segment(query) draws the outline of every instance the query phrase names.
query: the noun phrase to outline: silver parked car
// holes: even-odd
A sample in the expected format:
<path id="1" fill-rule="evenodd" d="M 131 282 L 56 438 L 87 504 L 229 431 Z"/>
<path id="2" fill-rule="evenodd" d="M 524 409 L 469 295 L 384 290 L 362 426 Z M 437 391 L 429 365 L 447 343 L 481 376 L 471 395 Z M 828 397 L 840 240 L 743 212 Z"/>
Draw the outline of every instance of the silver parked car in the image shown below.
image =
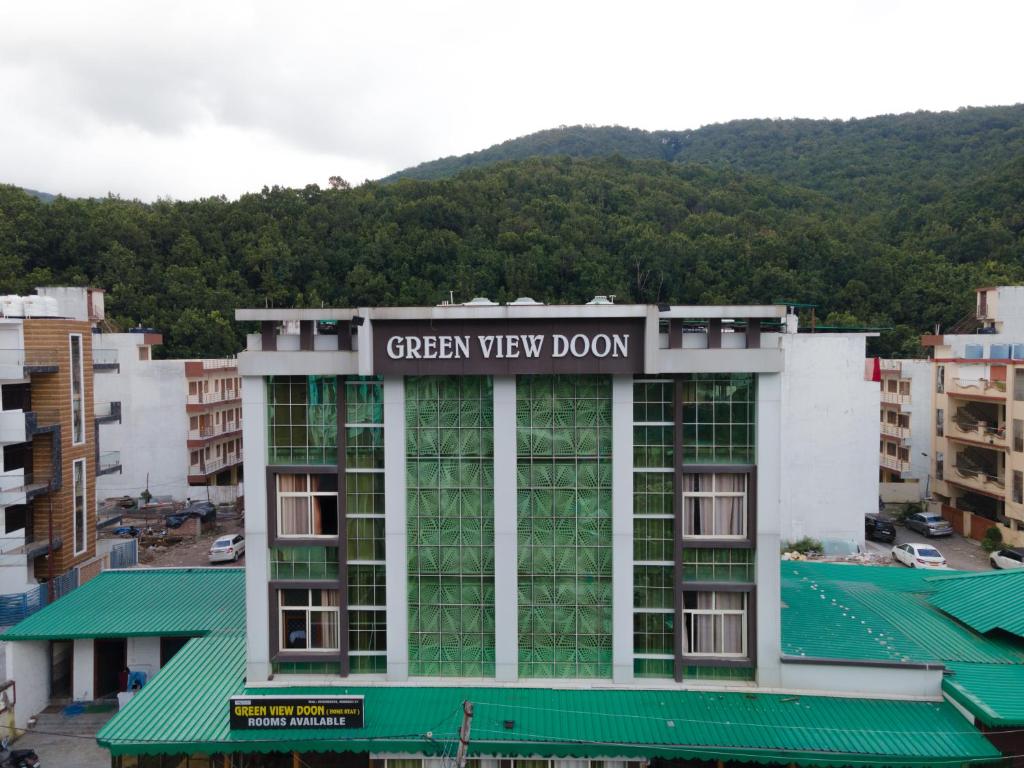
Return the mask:
<path id="1" fill-rule="evenodd" d="M 209 562 L 237 561 L 244 552 L 245 548 L 245 542 L 244 537 L 239 534 L 234 534 L 221 537 L 214 541 L 209 552 Z"/>
<path id="2" fill-rule="evenodd" d="M 927 513 L 915 513 L 907 517 L 905 521 L 905 526 L 909 529 L 916 531 L 928 537 L 952 535 L 954 531 L 952 526 L 949 522 L 939 515 Z"/>

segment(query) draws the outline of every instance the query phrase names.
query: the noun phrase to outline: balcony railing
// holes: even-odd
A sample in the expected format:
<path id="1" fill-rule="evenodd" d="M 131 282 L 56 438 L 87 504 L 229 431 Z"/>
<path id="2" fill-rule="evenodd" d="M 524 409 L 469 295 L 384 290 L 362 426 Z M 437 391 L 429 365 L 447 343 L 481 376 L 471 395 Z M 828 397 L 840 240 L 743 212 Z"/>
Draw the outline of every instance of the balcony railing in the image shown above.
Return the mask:
<path id="1" fill-rule="evenodd" d="M 952 393 L 960 393 L 968 396 L 973 395 L 982 395 L 990 397 L 994 396 L 996 397 L 1005 396 L 1006 390 L 1006 382 L 986 379 L 966 379 L 959 377 L 951 378 L 949 391 Z"/>
<path id="2" fill-rule="evenodd" d="M 880 369 L 884 371 L 901 371 L 901 361 L 889 359 L 880 359 Z"/>
<path id="3" fill-rule="evenodd" d="M 197 429 L 190 429 L 188 435 L 188 439 L 193 440 L 208 439 L 231 433 L 241 431 L 241 421 L 232 421 L 230 422 L 223 422 L 219 425 L 204 426 Z"/>
<path id="4" fill-rule="evenodd" d="M 55 349 L 39 349 L 5 348 L 0 350 L 0 365 L 8 365 L 22 368 L 32 372 L 43 372 L 56 371 L 61 363 L 67 359 L 65 354 Z"/>
<path id="5" fill-rule="evenodd" d="M 881 423 L 881 434 L 902 439 L 908 439 L 910 436 L 910 428 L 886 423 Z"/>
<path id="6" fill-rule="evenodd" d="M 1006 432 L 1005 425 L 991 425 L 985 422 L 963 418 L 954 417 L 952 421 L 956 434 L 967 437 L 992 443 L 998 442 L 1003 445 L 1006 440 Z"/>
<path id="7" fill-rule="evenodd" d="M 881 391 L 881 402 L 892 404 L 901 405 L 909 404 L 911 402 L 911 398 L 909 394 L 904 394 L 895 392 Z"/>
<path id="8" fill-rule="evenodd" d="M 53 477 L 40 473 L 14 471 L 9 474 L 0 474 L 0 505 L 8 505 L 18 503 L 21 497 L 27 497 L 46 490 L 50 487 Z"/>
<path id="9" fill-rule="evenodd" d="M 240 399 L 240 392 L 236 389 L 223 389 L 219 391 L 201 392 L 187 395 L 187 403 L 192 405 L 199 404 L 213 404 Z"/>
<path id="10" fill-rule="evenodd" d="M 107 451 L 99 454 L 98 463 L 98 472 L 101 474 L 109 473 L 115 471 L 121 467 L 121 455 L 119 451 Z"/>
<path id="11" fill-rule="evenodd" d="M 208 475 L 242 462 L 243 456 L 243 450 L 235 453 L 230 453 L 220 458 L 215 458 L 204 460 L 198 465 L 191 465 L 189 475 Z"/>
<path id="12" fill-rule="evenodd" d="M 880 457 L 880 464 L 881 466 L 896 472 L 903 473 L 910 471 L 911 466 L 909 461 L 899 459 L 898 457 L 881 454 Z"/>
<path id="13" fill-rule="evenodd" d="M 118 349 L 105 349 L 93 348 L 92 353 L 94 368 L 115 368 L 119 367 Z"/>
<path id="14" fill-rule="evenodd" d="M 955 466 L 955 471 L 958 478 L 971 484 L 977 484 L 990 490 L 994 487 L 1001 490 L 1005 488 L 1005 479 L 999 476 L 989 474 L 985 471 L 974 468 L 969 465 L 965 466 L 959 464 Z"/>
<path id="15" fill-rule="evenodd" d="M 201 362 L 204 370 L 211 370 L 237 368 L 238 363 L 236 358 L 227 358 L 223 359 L 205 359 Z"/>

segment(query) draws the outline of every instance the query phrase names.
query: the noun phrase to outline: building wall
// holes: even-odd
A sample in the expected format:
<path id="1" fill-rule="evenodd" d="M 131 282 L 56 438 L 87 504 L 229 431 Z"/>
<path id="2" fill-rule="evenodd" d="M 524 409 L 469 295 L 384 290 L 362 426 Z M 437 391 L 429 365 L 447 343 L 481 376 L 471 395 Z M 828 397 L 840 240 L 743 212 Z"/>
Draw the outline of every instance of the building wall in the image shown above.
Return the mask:
<path id="1" fill-rule="evenodd" d="M 72 698 L 76 701 L 92 701 L 95 697 L 94 687 L 95 677 L 94 673 L 95 665 L 95 646 L 92 638 L 73 640 Z"/>
<path id="2" fill-rule="evenodd" d="M 95 510 L 94 506 L 97 454 L 94 427 L 94 405 L 91 325 L 87 322 L 42 318 L 24 320 L 25 352 L 55 350 L 60 361 L 57 373 L 37 374 L 32 377 L 32 408 L 56 412 L 61 426 L 59 445 L 61 456 L 61 488 L 40 496 L 33 501 L 34 533 L 37 541 L 49 539 L 49 516 L 52 510 L 54 535 L 61 538 L 63 546 L 53 554 L 53 575 L 59 575 L 94 556 L 95 550 Z M 82 444 L 73 445 L 69 334 L 82 334 L 84 383 L 83 402 L 85 425 Z M 76 555 L 74 551 L 73 516 L 74 510 L 73 487 L 73 461 L 85 459 L 86 475 L 86 545 L 84 551 Z M 42 435 L 32 441 L 34 472 L 48 472 L 54 447 L 52 435 Z M 36 578 L 45 578 L 51 569 L 41 557 L 36 562 Z"/>
<path id="3" fill-rule="evenodd" d="M 26 729 L 28 720 L 43 709 L 48 702 L 50 666 L 49 645 L 48 641 L 3 642 L 7 670 L 14 675 L 17 688 L 17 699 L 15 707 L 15 728 Z"/>
<path id="4" fill-rule="evenodd" d="M 147 334 L 103 334 L 99 337 L 104 347 L 118 350 L 120 372 L 101 373 L 96 379 L 96 403 L 121 402 L 122 423 L 101 424 L 100 429 L 101 450 L 121 451 L 122 473 L 100 476 L 97 481 L 97 500 L 124 495 L 138 496 L 147 486 L 147 474 L 150 492 L 155 496 L 168 495 L 180 500 L 189 495 L 187 479 L 188 470 L 186 396 L 184 360 L 139 360 L 138 350 Z"/>
<path id="5" fill-rule="evenodd" d="M 879 383 L 864 380 L 865 336 L 850 334 L 786 334 L 782 338 L 786 356 L 786 370 L 782 376 L 781 465 L 781 501 L 780 534 L 783 541 L 794 541 L 803 537 L 843 539 L 858 542 L 863 541 L 863 514 L 877 509 Z"/>
<path id="6" fill-rule="evenodd" d="M 147 674 L 147 682 L 160 670 L 160 653 L 161 637 L 129 637 L 127 641 L 127 666 L 134 672 L 143 672 Z"/>
<path id="7" fill-rule="evenodd" d="M 926 360 L 905 359 L 900 361 L 903 376 L 911 380 L 910 443 L 911 477 L 919 481 L 922 498 L 930 494 L 931 452 L 935 427 L 935 414 L 932 400 L 934 391 L 934 371 L 932 361 Z"/>

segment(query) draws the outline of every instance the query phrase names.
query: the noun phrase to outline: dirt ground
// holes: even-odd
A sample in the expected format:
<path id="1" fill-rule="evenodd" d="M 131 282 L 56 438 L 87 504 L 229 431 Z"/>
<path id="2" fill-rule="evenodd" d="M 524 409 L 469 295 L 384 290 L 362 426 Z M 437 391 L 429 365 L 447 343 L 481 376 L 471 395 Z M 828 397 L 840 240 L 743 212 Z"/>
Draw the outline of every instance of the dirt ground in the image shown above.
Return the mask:
<path id="1" fill-rule="evenodd" d="M 231 510 L 219 509 L 216 525 L 202 532 L 198 537 L 190 534 L 181 534 L 182 529 L 167 530 L 164 537 L 144 535 L 140 537 L 139 548 L 139 564 L 145 567 L 181 567 L 234 565 L 230 562 L 211 564 L 208 559 L 208 554 L 213 541 L 221 536 L 236 533 L 244 533 L 244 515 Z M 124 525 L 135 525 L 145 531 L 145 524 L 125 519 Z M 237 564 L 244 565 L 244 553 Z"/>

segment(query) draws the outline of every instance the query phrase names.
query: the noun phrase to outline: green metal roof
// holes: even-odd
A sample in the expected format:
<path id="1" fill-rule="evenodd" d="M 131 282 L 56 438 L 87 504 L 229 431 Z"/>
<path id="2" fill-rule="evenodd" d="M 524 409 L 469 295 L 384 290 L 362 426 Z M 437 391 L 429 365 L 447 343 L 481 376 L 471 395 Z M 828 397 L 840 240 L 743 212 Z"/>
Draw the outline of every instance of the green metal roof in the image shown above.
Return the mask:
<path id="1" fill-rule="evenodd" d="M 930 599 L 931 604 L 981 633 L 987 633 L 997 628 L 1024 638 L 1024 569 L 959 575 L 954 578 L 935 579 L 935 592 Z"/>
<path id="2" fill-rule="evenodd" d="M 1009 728 L 1024 727 L 1024 666 L 1007 667 L 1002 665 L 951 663 L 949 669 L 951 674 L 943 678 L 943 691 L 986 724 Z"/>
<path id="3" fill-rule="evenodd" d="M 245 603 L 244 570 L 240 568 L 174 568 L 170 569 L 140 569 L 104 571 L 82 586 L 0 634 L 1 640 L 34 640 L 147 636 L 179 636 L 200 635 L 222 628 L 240 629 L 245 627 Z"/>
<path id="4" fill-rule="evenodd" d="M 945 663 L 955 661 L 1007 665 L 1024 664 L 1024 645 L 1007 638 L 981 636 L 935 610 L 933 593 L 944 583 L 953 583 L 929 578 L 934 573 L 904 568 L 799 562 L 782 562 L 782 651 L 787 655 L 835 659 L 908 663 Z"/>
<path id="5" fill-rule="evenodd" d="M 938 762 L 995 759 L 999 753 L 948 704 L 942 703 L 668 690 L 554 690 L 545 688 L 388 686 L 244 688 L 245 636 L 239 633 L 194 639 L 99 733 L 97 740 L 114 755 L 290 751 L 344 751 L 452 753 L 465 699 L 475 703 L 470 750 L 472 755 L 599 757 L 655 756 L 837 766 L 869 760 L 873 765 L 924 766 Z M 356 730 L 229 731 L 228 697 L 239 694 L 357 694 L 365 696 L 365 728 Z"/>

